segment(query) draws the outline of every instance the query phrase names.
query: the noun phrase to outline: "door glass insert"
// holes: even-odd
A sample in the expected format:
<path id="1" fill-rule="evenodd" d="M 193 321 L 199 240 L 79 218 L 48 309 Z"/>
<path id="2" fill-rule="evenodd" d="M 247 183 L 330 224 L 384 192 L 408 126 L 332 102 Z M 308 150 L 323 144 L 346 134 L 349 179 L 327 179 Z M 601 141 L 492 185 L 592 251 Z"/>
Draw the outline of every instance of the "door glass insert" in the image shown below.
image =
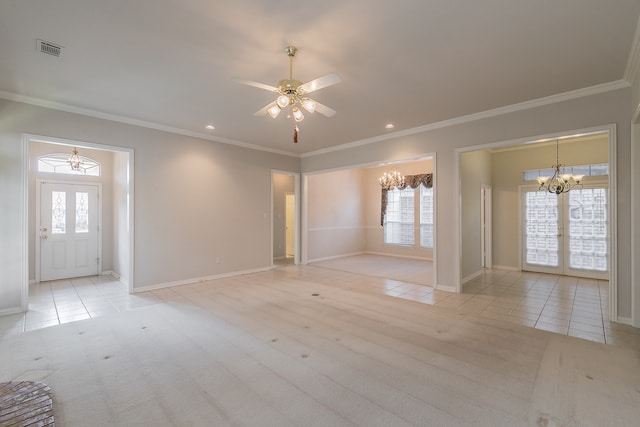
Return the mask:
<path id="1" fill-rule="evenodd" d="M 89 221 L 88 198 L 88 192 L 76 192 L 76 209 L 75 232 L 78 233 L 89 233 Z"/>
<path id="2" fill-rule="evenodd" d="M 66 192 L 62 191 L 52 191 L 52 226 L 51 230 L 52 234 L 64 234 L 66 231 Z"/>
<path id="3" fill-rule="evenodd" d="M 558 236 L 559 232 L 558 221 L 558 197 L 554 194 L 547 192 L 536 191 L 526 193 L 525 204 L 525 240 L 526 262 L 531 265 L 536 265 L 548 267 L 557 267 L 559 264 L 559 251 Z"/>
<path id="4" fill-rule="evenodd" d="M 601 188 L 574 190 L 569 193 L 569 268 L 602 271 L 607 271 L 608 260 L 607 247 L 607 198 L 606 189 Z"/>

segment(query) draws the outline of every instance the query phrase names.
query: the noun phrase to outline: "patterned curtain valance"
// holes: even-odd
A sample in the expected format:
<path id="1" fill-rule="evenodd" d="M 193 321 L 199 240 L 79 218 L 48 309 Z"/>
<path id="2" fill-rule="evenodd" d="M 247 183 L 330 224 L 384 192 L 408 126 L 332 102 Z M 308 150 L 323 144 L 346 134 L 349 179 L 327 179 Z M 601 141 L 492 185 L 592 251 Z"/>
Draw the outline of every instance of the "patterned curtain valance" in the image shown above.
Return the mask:
<path id="1" fill-rule="evenodd" d="M 425 186 L 425 188 L 432 188 L 433 184 L 432 182 L 433 178 L 433 173 L 428 174 L 408 175 L 404 175 L 405 182 L 404 186 L 396 188 L 402 190 L 408 187 L 414 189 L 418 188 L 421 184 Z M 385 225 L 384 224 L 384 218 L 386 214 L 386 211 L 388 199 L 387 195 L 388 189 L 382 189 L 381 204 L 381 226 Z"/>

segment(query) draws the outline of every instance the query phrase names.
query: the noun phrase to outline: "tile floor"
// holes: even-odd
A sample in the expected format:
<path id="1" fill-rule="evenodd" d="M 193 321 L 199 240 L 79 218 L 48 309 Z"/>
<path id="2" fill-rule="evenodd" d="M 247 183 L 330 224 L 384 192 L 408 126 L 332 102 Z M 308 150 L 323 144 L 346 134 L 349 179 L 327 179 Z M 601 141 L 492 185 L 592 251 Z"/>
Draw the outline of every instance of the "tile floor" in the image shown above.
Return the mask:
<path id="1" fill-rule="evenodd" d="M 612 335 L 616 325 L 608 321 L 608 281 L 595 280 L 538 273 L 489 270 L 466 284 L 462 294 L 454 294 L 422 286 L 407 284 L 398 284 L 383 292 L 388 295 L 434 305 L 439 308 L 453 310 L 463 314 L 469 314 L 514 323 L 603 343 L 613 339 Z"/>
<path id="2" fill-rule="evenodd" d="M 382 294 L 429 305 L 465 316 L 476 316 L 518 324 L 599 342 L 613 344 L 637 341 L 640 330 L 608 321 L 608 282 L 547 274 L 498 270 L 487 270 L 480 276 L 467 283 L 462 294 L 453 294 L 427 286 L 389 279 L 376 278 L 342 271 L 333 271 L 316 266 L 298 266 L 284 265 L 275 268 L 294 271 L 298 274 L 323 276 L 328 274 L 350 283 L 357 283 L 360 291 Z M 39 283 L 30 286 L 30 310 L 26 313 L 0 317 L 0 336 L 14 335 L 27 331 L 155 304 L 163 303 L 162 290 L 130 295 L 125 285 L 108 276 L 95 276 L 82 278 Z"/>

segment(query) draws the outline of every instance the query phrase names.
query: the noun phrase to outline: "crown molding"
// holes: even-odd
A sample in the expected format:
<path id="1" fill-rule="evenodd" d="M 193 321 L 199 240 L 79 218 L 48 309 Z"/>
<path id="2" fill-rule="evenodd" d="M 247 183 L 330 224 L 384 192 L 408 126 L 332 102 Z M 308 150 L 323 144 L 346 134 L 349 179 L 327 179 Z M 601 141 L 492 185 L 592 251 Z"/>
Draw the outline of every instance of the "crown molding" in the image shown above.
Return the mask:
<path id="1" fill-rule="evenodd" d="M 197 138 L 240 147 L 292 157 L 299 158 L 299 154 L 281 150 L 273 149 L 239 141 L 214 136 L 204 133 L 196 132 L 156 123 L 108 113 L 51 101 L 0 90 L 0 98 L 8 100 L 37 106 L 76 114 L 101 119 L 132 125 L 175 134 Z"/>
<path id="2" fill-rule="evenodd" d="M 300 157 L 304 158 L 357 147 L 425 132 L 448 127 L 507 114 L 556 103 L 630 87 L 631 83 L 623 79 L 611 82 L 588 87 L 532 100 L 458 117 L 413 128 L 339 145 L 302 154 Z"/>
<path id="3" fill-rule="evenodd" d="M 633 84 L 635 79 L 639 77 L 638 76 L 640 65 L 640 17 L 639 19 L 636 28 L 630 53 L 628 59 L 627 64 L 624 75 L 624 79 L 631 84 Z"/>

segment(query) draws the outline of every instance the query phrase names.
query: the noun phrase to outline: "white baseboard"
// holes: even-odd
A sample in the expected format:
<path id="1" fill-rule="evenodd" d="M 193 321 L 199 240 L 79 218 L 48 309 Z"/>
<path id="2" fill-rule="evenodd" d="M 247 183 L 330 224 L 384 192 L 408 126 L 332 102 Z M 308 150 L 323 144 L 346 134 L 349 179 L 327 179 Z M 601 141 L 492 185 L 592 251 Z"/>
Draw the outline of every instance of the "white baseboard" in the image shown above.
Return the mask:
<path id="1" fill-rule="evenodd" d="M 183 280 L 163 283 L 141 287 L 134 288 L 132 293 L 137 293 L 171 287 L 191 284 L 214 280 L 218 279 L 231 277 L 261 272 L 271 270 L 272 266 L 247 270 L 227 273 Z"/>
<path id="2" fill-rule="evenodd" d="M 117 279 L 119 280 L 121 276 L 116 272 L 112 270 L 105 270 L 107 271 L 102 271 L 101 276 L 112 276 Z"/>
<path id="3" fill-rule="evenodd" d="M 617 319 L 616 323 L 632 326 L 632 319 L 628 317 L 626 317 L 618 316 Z"/>
<path id="4" fill-rule="evenodd" d="M 329 260 L 342 258 L 347 257 L 361 255 L 366 253 L 364 252 L 354 252 L 356 253 L 351 253 L 332 256 L 326 257 L 307 260 L 307 263 L 309 263 L 325 261 Z"/>
<path id="5" fill-rule="evenodd" d="M 495 269 L 513 271 L 522 271 L 517 267 L 508 266 L 492 265 L 491 269 Z"/>
<path id="6" fill-rule="evenodd" d="M 482 275 L 483 271 L 481 270 L 478 271 L 462 279 L 461 284 L 462 285 L 463 285 L 472 280 Z"/>
<path id="7" fill-rule="evenodd" d="M 457 293 L 457 290 L 455 286 L 439 284 L 438 284 L 434 286 L 434 289 L 440 290 L 453 293 Z"/>
<path id="8" fill-rule="evenodd" d="M 424 261 L 433 261 L 433 258 L 414 256 L 404 255 L 379 252 L 365 251 L 364 254 L 376 255 L 393 257 L 409 259 L 412 259 Z"/>
<path id="9" fill-rule="evenodd" d="M 0 317 L 3 316 L 17 314 L 23 313 L 25 311 L 21 309 L 23 308 L 17 307 L 13 307 L 9 308 L 0 310 Z"/>

